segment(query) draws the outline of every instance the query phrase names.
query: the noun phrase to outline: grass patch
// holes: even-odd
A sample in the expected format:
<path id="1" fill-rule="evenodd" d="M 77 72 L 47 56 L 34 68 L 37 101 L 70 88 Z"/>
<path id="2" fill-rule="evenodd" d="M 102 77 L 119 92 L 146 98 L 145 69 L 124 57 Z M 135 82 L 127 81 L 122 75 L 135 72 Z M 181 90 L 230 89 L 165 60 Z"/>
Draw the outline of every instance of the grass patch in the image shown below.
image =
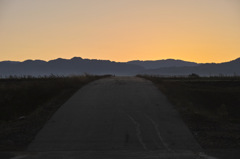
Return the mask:
<path id="1" fill-rule="evenodd" d="M 61 77 L 54 76 L 33 78 L 35 77 L 13 77 L 4 79 L 0 79 L 0 150 L 24 150 L 45 123 L 60 106 L 80 88 L 88 83 L 101 78 L 108 77 L 110 75 L 103 76 L 99 76 L 85 75 L 83 76 Z"/>
<path id="2" fill-rule="evenodd" d="M 167 97 L 180 113 L 183 119 L 189 127 L 193 133 L 195 137 L 203 148 L 209 149 L 222 148 L 240 148 L 240 115 L 240 77 L 200 77 L 196 76 L 182 77 L 167 77 L 145 76 L 138 76 L 150 80 L 157 85 L 157 86 Z"/>

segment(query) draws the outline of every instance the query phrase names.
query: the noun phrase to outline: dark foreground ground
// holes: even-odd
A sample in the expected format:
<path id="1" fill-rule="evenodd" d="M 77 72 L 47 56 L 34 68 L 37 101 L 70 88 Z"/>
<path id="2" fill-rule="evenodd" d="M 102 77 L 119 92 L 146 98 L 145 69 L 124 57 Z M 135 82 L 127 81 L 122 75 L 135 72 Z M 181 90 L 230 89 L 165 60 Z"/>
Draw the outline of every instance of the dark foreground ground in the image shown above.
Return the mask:
<path id="1" fill-rule="evenodd" d="M 228 151 L 233 154 L 237 151 L 240 151 L 240 81 L 240 77 L 217 77 L 203 78 L 197 77 L 176 77 L 168 78 L 152 76 L 140 76 L 152 81 L 167 97 L 175 107 L 180 113 L 184 121 L 188 126 L 191 130 L 195 137 L 202 147 L 206 150 L 212 150 L 220 154 Z"/>
<path id="2" fill-rule="evenodd" d="M 107 76 L 94 76 L 86 75 L 84 76 L 60 77 L 53 76 L 49 77 L 34 78 L 32 77 L 17 78 L 15 77 L 4 79 L 0 79 L 0 151 L 18 151 L 25 150 L 28 145 L 33 139 L 34 137 L 43 126 L 46 122 L 61 105 L 68 99 L 80 88 L 90 82 Z"/>
<path id="3" fill-rule="evenodd" d="M 182 120 L 178 113 L 161 92 L 149 81 L 141 78 L 133 77 L 115 77 L 111 78 L 107 78 L 95 81 L 83 87 L 72 96 L 67 102 L 62 105 L 40 131 L 25 151 L 25 155 L 24 159 L 41 159 L 64 158 L 98 159 L 139 158 L 151 159 L 155 158 L 172 159 L 176 158 L 183 159 L 190 159 L 203 156 L 204 153 L 192 134 Z"/>
<path id="4" fill-rule="evenodd" d="M 211 79 L 203 78 L 199 79 L 191 78 L 161 78 L 160 77 L 144 77 L 154 82 L 175 106 L 199 143 L 204 148 L 205 152 L 225 158 L 239 158 L 239 131 L 240 133 L 239 118 L 240 81 L 237 77 L 231 79 L 227 78 L 223 79 L 219 78 Z M 42 79 L 39 83 L 39 79 L 1 80 L 1 101 L 0 140 L 0 151 L 19 151 L 26 150 L 27 146 L 33 139 L 36 134 L 57 109 L 77 90 L 85 84 L 103 77 L 77 77 L 66 79 Z M 104 86 L 118 91 L 121 89 L 128 89 L 134 82 L 126 87 L 125 80 L 114 80 L 117 85 L 117 89 L 108 84 Z M 132 131 L 123 132 L 123 147 L 128 145 L 130 141 Z M 128 122 L 132 122 L 136 130 L 138 129 L 137 120 L 126 115 Z M 149 143 L 152 150 L 156 150 L 158 146 L 164 146 L 164 144 L 157 145 Z M 121 108 L 125 108 L 119 101 L 117 105 Z M 119 100 L 127 93 L 122 92 Z M 6 107 L 2 107 L 6 101 L 9 105 Z M 147 119 L 154 124 L 148 116 L 143 117 Z M 145 144 L 139 144 L 144 149 Z M 18 109 L 17 105 L 25 109 Z M 150 96 L 146 92 L 144 96 Z M 131 104 L 134 100 L 129 99 Z M 117 98 L 116 94 L 111 94 Z M 34 94 L 34 90 L 38 90 Z M 10 112 L 13 110 L 14 114 Z M 134 115 L 133 117 L 139 117 Z M 141 155 L 147 155 L 146 153 Z M 14 91 L 15 95 L 12 94 Z M 17 102 L 22 101 L 22 103 Z"/>

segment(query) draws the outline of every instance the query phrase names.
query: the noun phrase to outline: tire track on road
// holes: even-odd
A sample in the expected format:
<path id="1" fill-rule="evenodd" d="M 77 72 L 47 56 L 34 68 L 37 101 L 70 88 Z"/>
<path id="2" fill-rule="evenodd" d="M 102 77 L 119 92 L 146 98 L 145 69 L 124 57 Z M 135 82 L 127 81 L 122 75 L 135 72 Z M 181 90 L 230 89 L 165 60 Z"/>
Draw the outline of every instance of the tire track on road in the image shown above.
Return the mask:
<path id="1" fill-rule="evenodd" d="M 145 150 L 147 151 L 148 149 L 146 146 L 146 145 L 143 140 L 142 137 L 141 133 L 142 135 L 142 133 L 140 129 L 140 127 L 141 125 L 131 116 L 125 112 L 125 113 L 128 117 L 133 123 L 135 126 L 136 131 L 138 139 L 140 143 L 144 149 Z"/>
<path id="2" fill-rule="evenodd" d="M 151 121 L 151 122 L 153 125 L 156 131 L 157 135 L 164 147 L 164 148 L 170 152 L 175 152 L 173 150 L 169 148 L 168 144 L 166 143 L 161 135 L 158 127 L 159 127 L 157 123 L 151 118 L 147 115 L 145 114 L 144 114 L 146 118 L 150 121 Z"/>

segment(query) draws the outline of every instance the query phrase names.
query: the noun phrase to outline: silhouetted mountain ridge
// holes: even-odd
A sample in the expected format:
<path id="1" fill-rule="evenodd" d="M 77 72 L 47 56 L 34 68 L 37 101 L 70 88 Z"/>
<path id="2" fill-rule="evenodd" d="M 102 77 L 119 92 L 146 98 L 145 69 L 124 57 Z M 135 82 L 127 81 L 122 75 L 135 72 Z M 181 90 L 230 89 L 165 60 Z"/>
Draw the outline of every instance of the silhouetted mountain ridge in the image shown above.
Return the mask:
<path id="1" fill-rule="evenodd" d="M 119 63 L 107 60 L 100 60 L 92 59 L 94 60 L 87 59 L 83 59 L 79 57 L 75 57 L 71 59 L 64 59 L 60 58 L 48 61 L 36 60 L 28 60 L 21 62 L 13 62 L 15 63 L 9 62 L 5 62 L 7 61 L 0 62 L 0 75 L 2 76 L 17 75 L 31 75 L 35 76 L 44 75 L 49 75 L 53 74 L 58 75 L 77 75 L 86 73 L 99 75 L 104 74 L 130 75 L 132 75 L 144 69 L 143 67 L 136 65 L 123 63 Z"/>
<path id="2" fill-rule="evenodd" d="M 193 62 L 178 60 L 171 59 L 151 61 L 140 61 L 138 60 L 126 62 L 118 62 L 106 60 L 90 59 L 84 59 L 80 57 L 75 57 L 71 59 L 65 59 L 61 58 L 55 59 L 49 61 L 37 60 L 27 60 L 22 62 L 14 61 L 4 61 L 0 62 L 0 74 L 2 77 L 12 75 L 30 75 L 34 76 L 45 75 L 52 75 L 50 74 L 59 75 L 77 75 L 86 73 L 99 75 L 104 74 L 127 75 L 145 74 L 156 75 L 188 75 L 194 73 L 205 76 L 214 75 L 240 75 L 240 58 L 228 62 L 218 63 L 212 63 L 200 64 Z"/>
<path id="3" fill-rule="evenodd" d="M 131 64 L 135 64 L 141 66 L 142 66 L 147 69 L 154 69 L 164 67 L 173 67 L 190 66 L 197 66 L 198 64 L 194 62 L 190 62 L 181 60 L 169 59 L 165 59 L 167 60 L 163 60 L 149 61 L 151 60 L 145 61 L 138 61 L 140 60 L 131 61 L 127 62 Z"/>
<path id="4" fill-rule="evenodd" d="M 188 75 L 192 73 L 198 74 L 202 76 L 219 76 L 226 75 L 224 76 L 240 75 L 240 58 L 227 62 L 219 63 L 213 63 L 199 64 L 195 66 L 190 66 L 174 67 L 170 67 L 154 69 L 149 69 L 142 72 L 140 73 L 142 74 L 161 75 L 169 76 L 174 75 Z"/>

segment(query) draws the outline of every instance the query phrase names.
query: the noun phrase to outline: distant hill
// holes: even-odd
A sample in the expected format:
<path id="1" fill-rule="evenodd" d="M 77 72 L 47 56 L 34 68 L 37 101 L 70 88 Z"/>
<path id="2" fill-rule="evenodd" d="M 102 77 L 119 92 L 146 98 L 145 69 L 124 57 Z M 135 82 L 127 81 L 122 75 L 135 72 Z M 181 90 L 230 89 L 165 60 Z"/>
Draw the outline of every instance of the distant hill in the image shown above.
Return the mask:
<path id="1" fill-rule="evenodd" d="M 133 61 L 126 62 L 129 64 L 133 64 L 141 66 L 145 68 L 146 69 L 155 69 L 165 67 L 174 67 L 191 66 L 197 66 L 198 64 L 193 62 L 189 62 L 180 60 L 168 59 L 164 60 L 160 60 L 152 61 L 138 61 L 140 60 Z"/>
<path id="2" fill-rule="evenodd" d="M 217 64 L 213 63 L 201 64 L 179 60 L 169 59 L 165 60 L 149 61 L 130 61 L 125 63 L 121 62 L 117 62 L 106 60 L 87 59 L 83 59 L 79 57 L 75 57 L 71 59 L 64 59 L 60 58 L 48 61 L 36 60 L 27 60 L 23 62 L 13 61 L 4 61 L 0 62 L 0 76 L 4 77 L 12 75 L 19 75 L 17 76 L 26 75 L 39 76 L 55 74 L 53 75 L 78 75 L 86 73 L 100 75 L 104 74 L 125 75 L 147 74 L 152 75 L 163 75 L 167 76 L 172 75 L 188 75 L 192 73 L 198 74 L 202 76 L 217 75 L 240 75 L 240 58 L 232 61 Z"/>
<path id="3" fill-rule="evenodd" d="M 48 62 L 40 60 L 27 60 L 23 62 L 14 62 L 6 61 L 0 62 L 0 74 L 2 77 L 12 75 L 19 75 L 17 76 L 26 75 L 31 75 L 35 76 L 44 75 L 52 75 L 50 74 L 59 75 L 77 75 L 86 73 L 100 75 L 105 74 L 128 75 L 133 75 L 143 70 L 144 68 L 140 66 L 131 64 L 121 63 L 114 62 L 106 60 L 95 60 L 83 59 L 79 57 L 74 57 L 74 58 L 67 60 L 69 59 L 61 59 L 61 58 L 49 61 Z"/>
<path id="4" fill-rule="evenodd" d="M 237 59 L 229 62 L 226 62 L 217 64 L 215 63 L 199 64 L 195 66 L 191 66 L 173 67 L 167 67 L 154 69 L 150 69 L 142 71 L 140 74 L 162 75 L 167 75 L 165 76 L 172 75 L 188 75 L 192 73 L 194 73 L 198 74 L 202 76 L 228 75 L 232 76 L 233 75 L 240 75 L 240 58 Z"/>

